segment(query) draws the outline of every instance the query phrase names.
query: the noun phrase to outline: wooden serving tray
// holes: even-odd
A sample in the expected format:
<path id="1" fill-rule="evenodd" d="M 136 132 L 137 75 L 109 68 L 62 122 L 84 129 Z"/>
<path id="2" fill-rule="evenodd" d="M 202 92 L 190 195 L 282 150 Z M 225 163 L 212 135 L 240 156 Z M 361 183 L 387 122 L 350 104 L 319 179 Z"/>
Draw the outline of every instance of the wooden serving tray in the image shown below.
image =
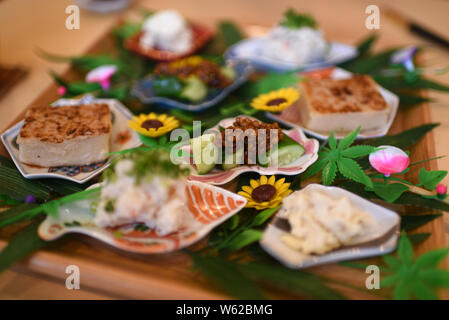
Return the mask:
<path id="1" fill-rule="evenodd" d="M 132 255 L 118 251 L 99 242 L 82 236 L 74 236 L 51 249 L 40 251 L 13 267 L 22 272 L 33 273 L 52 278 L 63 286 L 67 275 L 64 271 L 68 265 L 76 265 L 80 267 L 81 288 L 97 291 L 115 298 L 154 299 L 223 299 L 230 298 L 200 274 L 190 269 L 191 263 L 189 256 L 182 251 L 166 254 L 144 256 Z M 337 283 L 349 284 L 363 289 L 367 275 L 363 271 L 338 265 L 327 265 L 308 269 L 313 272 L 335 280 L 331 286 L 337 289 L 349 298 L 358 299 L 374 299 L 379 298 L 369 292 L 348 288 Z M 416 126 L 431 122 L 428 105 L 424 104 L 412 108 L 400 109 L 389 134 L 397 133 Z M 440 248 L 446 245 L 442 218 L 439 218 L 416 230 L 416 232 L 430 232 L 431 236 L 416 247 L 418 254 L 436 248 Z M 435 156 L 433 133 L 429 133 L 411 149 L 411 162 L 430 158 Z M 31 105 L 46 105 L 58 98 L 56 85 L 50 85 Z M 107 52 L 110 47 L 110 37 L 106 35 L 97 41 L 88 53 Z M 410 168 L 407 178 L 413 181 L 417 180 L 419 168 L 415 167 Z M 268 293 L 271 298 L 298 298 L 277 291 Z M 75 79 L 78 73 L 71 69 L 63 77 L 67 79 Z M 435 160 L 424 164 L 425 169 L 437 170 Z M 7 235 L 4 230 L 0 230 L 0 238 L 7 239 Z M 13 125 L 23 118 L 24 112 L 10 124 Z M 0 154 L 7 155 L 5 148 L 0 145 Z M 441 292 L 442 298 L 449 297 L 448 292 Z M 407 208 L 405 212 L 416 212 L 415 208 Z M 7 244 L 4 240 L 0 242 L 0 248 Z"/>

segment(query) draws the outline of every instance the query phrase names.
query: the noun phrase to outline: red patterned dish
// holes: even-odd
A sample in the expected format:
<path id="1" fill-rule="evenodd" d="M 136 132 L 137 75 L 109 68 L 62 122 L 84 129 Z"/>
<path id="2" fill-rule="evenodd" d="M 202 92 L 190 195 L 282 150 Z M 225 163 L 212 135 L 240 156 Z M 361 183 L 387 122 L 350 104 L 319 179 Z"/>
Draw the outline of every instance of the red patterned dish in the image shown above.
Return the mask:
<path id="1" fill-rule="evenodd" d="M 191 49 L 184 53 L 180 54 L 167 51 L 159 50 L 154 48 L 150 49 L 145 49 L 140 46 L 140 39 L 142 35 L 142 31 L 128 38 L 125 42 L 125 47 L 129 50 L 152 60 L 164 62 L 176 60 L 191 55 L 200 49 L 209 41 L 213 38 L 214 34 L 210 29 L 199 24 L 191 23 L 191 29 L 192 27 L 194 41 Z"/>

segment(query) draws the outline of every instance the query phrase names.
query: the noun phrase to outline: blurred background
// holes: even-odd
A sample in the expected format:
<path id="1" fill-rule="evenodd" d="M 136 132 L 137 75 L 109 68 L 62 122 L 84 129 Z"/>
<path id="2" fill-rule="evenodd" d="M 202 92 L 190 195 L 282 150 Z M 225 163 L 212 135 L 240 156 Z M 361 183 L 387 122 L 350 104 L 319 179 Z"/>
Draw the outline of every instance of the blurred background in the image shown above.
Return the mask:
<path id="1" fill-rule="evenodd" d="M 82 54 L 121 19 L 133 18 L 142 7 L 152 10 L 163 9 L 176 9 L 188 18 L 214 27 L 216 22 L 222 20 L 232 20 L 239 24 L 247 35 L 255 35 L 272 26 L 288 7 L 313 15 L 324 31 L 326 38 L 345 43 L 354 44 L 372 32 L 365 27 L 366 7 L 372 3 L 380 7 L 380 29 L 375 31 L 381 36 L 375 46 L 377 50 L 387 47 L 410 44 L 430 46 L 422 56 L 424 66 L 446 67 L 449 63 L 449 49 L 434 44 L 413 34 L 402 24 L 385 14 L 389 9 L 393 9 L 405 18 L 411 20 L 445 38 L 449 39 L 449 1 L 441 0 L 406 0 L 384 1 L 342 0 L 337 1 L 325 0 L 304 1 L 298 0 L 149 0 L 10 0 L 0 0 L 0 67 L 3 73 L 0 80 L 9 82 L 4 92 L 0 92 L 0 131 L 4 130 L 52 81 L 48 73 L 50 69 L 60 74 L 69 68 L 69 64 L 56 64 L 43 60 L 35 52 L 39 48 L 52 53 L 69 56 Z M 59 298 L 63 299 L 78 298 L 114 298 L 87 290 L 69 291 L 61 284 L 57 284 L 43 278 L 20 274 L 12 270 L 0 274 L 0 298 L 39 298 L 44 299 Z M 437 155 L 449 155 L 449 95 L 432 92 L 431 114 L 433 122 L 443 122 L 434 132 Z M 67 17 L 66 7 L 77 3 L 81 9 L 80 18 L 80 30 L 68 30 L 65 25 Z M 449 157 L 438 160 L 438 168 L 449 169 Z M 449 84 L 449 74 L 437 76 L 439 82 Z M 446 231 L 449 235 L 449 222 L 446 220 Z M 449 183 L 447 177 L 445 183 Z"/>

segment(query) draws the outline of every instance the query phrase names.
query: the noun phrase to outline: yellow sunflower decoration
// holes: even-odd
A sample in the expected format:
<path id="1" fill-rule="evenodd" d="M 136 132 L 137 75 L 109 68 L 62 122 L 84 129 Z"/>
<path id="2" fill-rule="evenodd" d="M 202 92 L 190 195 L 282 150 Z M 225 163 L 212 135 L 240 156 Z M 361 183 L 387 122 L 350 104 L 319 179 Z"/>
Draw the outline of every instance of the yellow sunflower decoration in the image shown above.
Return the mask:
<path id="1" fill-rule="evenodd" d="M 272 112 L 280 112 L 290 106 L 299 99 L 300 94 L 297 89 L 291 88 L 283 88 L 265 94 L 261 94 L 252 100 L 251 105 L 254 109 L 267 111 Z"/>
<path id="2" fill-rule="evenodd" d="M 138 116 L 134 116 L 133 119 L 128 122 L 128 126 L 132 129 L 141 134 L 153 138 L 161 136 L 171 131 L 179 126 L 179 121 L 172 116 L 167 116 L 166 114 L 162 114 L 158 115 L 154 113 L 148 114 L 141 114 Z"/>
<path id="3" fill-rule="evenodd" d="M 292 192 L 289 188 L 291 183 L 285 183 L 285 178 L 280 179 L 276 181 L 275 176 L 268 178 L 265 176 L 261 176 L 259 180 L 250 179 L 250 186 L 243 186 L 241 191 L 237 192 L 248 200 L 246 207 L 252 207 L 258 210 L 262 210 L 268 208 L 272 208 L 277 206 L 281 203 L 284 198 Z"/>

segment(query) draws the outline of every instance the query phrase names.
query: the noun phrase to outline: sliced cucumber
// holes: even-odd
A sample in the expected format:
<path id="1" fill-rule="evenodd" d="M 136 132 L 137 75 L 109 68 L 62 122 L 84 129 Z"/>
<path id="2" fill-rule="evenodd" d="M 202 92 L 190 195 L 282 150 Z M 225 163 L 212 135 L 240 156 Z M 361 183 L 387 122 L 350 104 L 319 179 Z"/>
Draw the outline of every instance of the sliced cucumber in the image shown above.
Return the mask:
<path id="1" fill-rule="evenodd" d="M 235 70 L 235 69 L 230 66 L 225 66 L 221 68 L 221 73 L 227 77 L 228 79 L 232 81 L 233 80 L 236 78 L 237 74 Z"/>
<path id="2" fill-rule="evenodd" d="M 209 172 L 213 169 L 217 162 L 219 155 L 219 151 L 217 146 L 213 142 L 215 138 L 215 134 L 206 134 L 199 137 L 191 139 L 191 147 L 193 155 L 193 159 L 195 166 L 196 164 L 198 174 L 205 174 Z"/>
<path id="3" fill-rule="evenodd" d="M 180 94 L 181 97 L 193 102 L 198 102 L 202 100 L 206 97 L 207 93 L 207 87 L 198 77 L 194 76 L 189 76 L 188 78 L 184 80 L 184 88 L 183 88 L 181 93 Z"/>
<path id="4" fill-rule="evenodd" d="M 223 170 L 228 170 L 233 168 L 239 165 L 239 164 L 243 164 L 243 156 L 244 150 L 242 149 L 238 149 L 232 156 L 232 162 L 228 163 L 227 164 L 226 157 L 224 157 L 222 165 Z M 230 156 L 231 155 L 227 156 L 230 157 Z"/>
<path id="5" fill-rule="evenodd" d="M 305 153 L 305 150 L 303 146 L 291 138 L 286 135 L 284 135 L 283 139 L 279 143 L 276 149 L 271 150 L 269 160 L 269 166 L 285 166 L 295 161 Z"/>

